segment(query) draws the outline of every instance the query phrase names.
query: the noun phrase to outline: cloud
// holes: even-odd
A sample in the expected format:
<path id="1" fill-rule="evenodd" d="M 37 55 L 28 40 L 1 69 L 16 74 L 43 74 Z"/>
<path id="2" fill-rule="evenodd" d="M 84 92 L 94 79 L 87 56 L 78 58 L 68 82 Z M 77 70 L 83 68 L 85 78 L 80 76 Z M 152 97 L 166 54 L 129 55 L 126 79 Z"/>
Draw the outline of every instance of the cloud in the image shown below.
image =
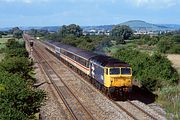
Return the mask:
<path id="1" fill-rule="evenodd" d="M 156 8 L 167 8 L 172 7 L 180 3 L 180 0 L 126 0 L 127 2 L 132 4 L 136 6 L 137 7 L 141 7 Z"/>
<path id="2" fill-rule="evenodd" d="M 40 2 L 48 2 L 50 0 L 0 0 L 0 2 L 6 2 L 11 3 L 16 2 L 27 3 L 28 4 L 33 3 L 37 2 L 35 3 Z"/>

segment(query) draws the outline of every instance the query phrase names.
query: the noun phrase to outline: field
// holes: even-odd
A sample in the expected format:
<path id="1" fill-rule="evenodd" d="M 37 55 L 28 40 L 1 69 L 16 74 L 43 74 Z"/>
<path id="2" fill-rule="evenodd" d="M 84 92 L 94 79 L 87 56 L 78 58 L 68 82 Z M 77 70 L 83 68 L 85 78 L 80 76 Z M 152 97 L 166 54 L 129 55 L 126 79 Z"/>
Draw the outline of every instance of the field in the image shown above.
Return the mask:
<path id="1" fill-rule="evenodd" d="M 111 51 L 112 54 L 116 53 L 120 48 L 126 48 L 124 49 L 129 48 L 139 50 L 139 51 L 147 53 L 151 55 L 152 54 L 156 51 L 155 46 L 141 45 L 137 45 L 139 44 L 133 41 L 129 41 L 127 42 L 125 43 L 127 44 L 121 44 L 115 45 L 109 48 L 108 50 Z"/>
<path id="2" fill-rule="evenodd" d="M 0 38 L 0 42 L 1 44 L 5 44 L 9 38 Z"/>
<path id="3" fill-rule="evenodd" d="M 168 54 L 167 57 L 173 64 L 173 65 L 177 70 L 180 76 L 180 54 Z"/>

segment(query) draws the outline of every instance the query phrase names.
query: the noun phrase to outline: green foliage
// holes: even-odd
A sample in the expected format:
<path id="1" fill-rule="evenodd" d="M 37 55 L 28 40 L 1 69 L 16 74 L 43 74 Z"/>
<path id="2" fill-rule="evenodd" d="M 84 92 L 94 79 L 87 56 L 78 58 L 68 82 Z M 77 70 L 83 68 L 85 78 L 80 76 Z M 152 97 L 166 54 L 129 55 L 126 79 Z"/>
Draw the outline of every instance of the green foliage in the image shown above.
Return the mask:
<path id="1" fill-rule="evenodd" d="M 79 48 L 80 48 L 91 51 L 95 49 L 94 47 L 95 47 L 93 42 L 92 39 L 91 39 L 88 37 L 81 37 L 77 39 L 79 40 L 77 41 L 82 41 L 76 46 Z"/>
<path id="2" fill-rule="evenodd" d="M 180 34 L 176 34 L 178 35 L 173 35 L 172 38 L 173 41 L 179 43 L 180 43 Z"/>
<path id="3" fill-rule="evenodd" d="M 73 24 L 71 24 L 67 26 L 65 25 L 64 25 L 60 28 L 59 33 L 61 37 L 64 37 L 68 35 L 72 35 L 78 37 L 82 36 L 82 30 L 79 25 Z"/>
<path id="4" fill-rule="evenodd" d="M 172 48 L 174 44 L 173 40 L 169 37 L 162 37 L 158 43 L 157 46 L 159 52 L 165 53 Z"/>
<path id="5" fill-rule="evenodd" d="M 11 35 L 12 33 L 13 35 L 13 37 L 18 39 L 22 38 L 23 31 L 18 28 L 19 27 L 15 27 L 13 28 L 9 31 Z"/>
<path id="6" fill-rule="evenodd" d="M 14 119 L 20 117 L 20 119 L 23 119 L 34 114 L 34 113 L 38 112 L 39 109 L 45 96 L 45 94 L 43 91 L 39 90 L 35 90 L 31 89 L 27 82 L 18 75 L 16 74 L 11 74 L 7 72 L 0 72 L 0 84 L 2 84 L 5 86 L 5 90 L 0 94 L 0 109 L 3 114 L 1 117 L 6 118 L 11 117 L 11 119 Z"/>
<path id="7" fill-rule="evenodd" d="M 72 45 L 70 46 L 75 46 L 75 47 L 82 41 L 78 41 L 77 37 L 73 35 L 69 35 L 69 36 L 64 37 L 62 41 L 61 42 L 65 44 Z"/>
<path id="8" fill-rule="evenodd" d="M 31 71 L 31 68 L 29 67 L 31 63 L 30 62 L 28 59 L 29 58 L 21 57 L 10 57 L 12 58 L 8 58 L 1 61 L 3 62 L 0 62 L 0 70 L 6 71 L 10 73 L 14 73 L 13 74 L 17 73 L 23 76 L 23 77 L 27 77 L 29 72 Z"/>
<path id="9" fill-rule="evenodd" d="M 23 113 L 23 112 L 11 107 L 8 103 L 0 103 L 0 112 L 1 110 L 0 115 L 0 119 L 3 120 L 28 120 L 28 116 Z"/>
<path id="10" fill-rule="evenodd" d="M 29 54 L 28 53 L 25 48 L 18 48 L 16 49 L 10 49 L 6 50 L 6 58 L 11 57 L 28 57 Z"/>
<path id="11" fill-rule="evenodd" d="M 24 41 L 23 44 L 22 44 L 17 41 L 13 39 L 9 39 L 6 44 L 7 48 L 5 52 L 5 59 L 3 59 L 0 63 L 0 115 L 0 120 L 22 120 L 35 119 L 35 118 L 34 114 L 38 112 L 40 107 L 41 106 L 43 102 L 45 97 L 46 97 L 44 92 L 40 90 L 36 90 L 32 88 L 31 84 L 33 84 L 28 80 L 32 80 L 31 75 L 30 77 L 29 72 L 33 70 L 32 69 L 31 64 L 28 58 L 28 54 L 24 47 Z"/>
<path id="12" fill-rule="evenodd" d="M 168 51 L 168 53 L 172 53 L 173 55 L 173 53 L 180 54 L 180 44 L 174 44 L 172 48 Z"/>
<path id="13" fill-rule="evenodd" d="M 24 42 L 23 44 L 21 44 L 17 41 L 14 39 L 8 39 L 7 44 L 6 42 L 6 47 L 9 49 L 13 49 L 25 47 L 25 46 Z"/>
<path id="14" fill-rule="evenodd" d="M 142 35 L 141 38 L 141 42 L 140 40 L 141 44 L 146 44 L 150 46 L 156 45 L 159 41 L 159 37 L 157 36 L 152 36 L 152 37 L 148 35 Z"/>
<path id="15" fill-rule="evenodd" d="M 138 52 L 140 51 L 129 49 L 122 49 L 118 51 L 114 56 L 115 57 L 131 64 L 133 69 L 133 75 L 136 79 L 140 80 L 142 85 L 143 85 L 147 88 L 152 91 L 163 86 L 164 85 L 170 84 L 174 84 L 176 83 L 178 79 L 178 75 L 176 70 L 172 67 L 171 62 L 166 58 L 156 53 L 151 56 L 147 55 L 149 54 Z"/>
<path id="16" fill-rule="evenodd" d="M 131 36 L 132 38 L 133 33 L 132 29 L 128 26 L 124 25 L 117 25 L 115 26 L 114 26 L 111 32 L 111 36 L 119 43 L 124 43 L 124 40 L 126 40 L 130 38 Z"/>
<path id="17" fill-rule="evenodd" d="M 61 42 L 65 44 L 67 44 L 83 49 L 90 51 L 96 50 L 94 49 L 97 48 L 99 49 L 110 45 L 110 41 L 107 36 L 83 36 L 77 37 L 73 35 L 69 35 L 65 37 L 64 37 Z"/>
<path id="18" fill-rule="evenodd" d="M 5 86 L 1 84 L 0 85 L 0 92 L 5 90 Z"/>
<path id="19" fill-rule="evenodd" d="M 49 35 L 49 34 L 48 30 L 42 30 L 32 29 L 28 31 L 28 34 L 32 36 L 37 37 L 37 36 L 40 37 Z"/>

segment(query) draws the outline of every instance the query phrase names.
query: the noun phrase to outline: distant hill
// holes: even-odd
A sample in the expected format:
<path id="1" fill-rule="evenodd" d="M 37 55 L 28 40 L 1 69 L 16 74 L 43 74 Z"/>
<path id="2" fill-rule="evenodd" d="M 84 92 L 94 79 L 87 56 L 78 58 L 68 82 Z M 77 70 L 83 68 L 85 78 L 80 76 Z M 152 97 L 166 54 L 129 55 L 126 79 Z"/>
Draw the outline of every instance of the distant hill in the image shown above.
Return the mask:
<path id="1" fill-rule="evenodd" d="M 176 30 L 180 30 L 180 25 L 174 24 L 156 24 L 148 23 L 144 21 L 138 20 L 130 20 L 132 21 L 129 21 L 125 22 L 119 24 L 121 25 L 126 25 L 130 26 L 133 30 L 138 30 L 155 31 L 164 31 L 171 30 L 169 31 Z M 81 26 L 85 31 L 88 30 L 112 30 L 112 29 L 114 25 L 101 25 L 99 26 Z M 40 29 L 47 30 L 53 32 L 55 32 L 59 30 L 60 28 L 60 26 L 48 26 L 40 27 L 36 26 L 38 27 L 20 27 L 20 29 L 25 30 L 36 29 Z M 0 31 L 5 31 L 11 29 L 10 27 L 8 28 L 0 28 Z"/>
<path id="2" fill-rule="evenodd" d="M 130 21 L 125 22 L 118 24 L 121 25 L 126 25 L 130 26 L 133 30 L 137 30 L 137 31 L 141 30 L 152 31 L 164 31 L 171 30 L 169 31 L 174 30 L 178 30 L 180 29 L 180 25 L 172 24 L 156 24 L 148 23 L 144 21 L 138 20 L 132 20 Z M 95 29 L 96 30 L 110 30 L 112 29 L 114 25 L 103 25 L 101 26 L 83 26 L 82 28 L 85 30 Z"/>
<path id="3" fill-rule="evenodd" d="M 148 23 L 144 21 L 138 20 L 131 20 L 133 21 L 129 21 L 119 24 L 122 25 L 126 25 L 130 26 L 133 30 L 140 30 L 155 31 L 162 30 L 166 30 L 169 28 L 167 26 L 159 25 Z"/>

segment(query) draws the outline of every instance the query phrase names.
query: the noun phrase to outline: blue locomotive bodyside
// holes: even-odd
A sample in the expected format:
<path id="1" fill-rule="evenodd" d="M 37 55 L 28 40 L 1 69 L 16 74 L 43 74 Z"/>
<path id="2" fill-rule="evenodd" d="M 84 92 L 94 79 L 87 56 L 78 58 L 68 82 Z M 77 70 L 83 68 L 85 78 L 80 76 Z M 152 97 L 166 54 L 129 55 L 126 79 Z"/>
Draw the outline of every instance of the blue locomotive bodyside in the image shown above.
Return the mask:
<path id="1" fill-rule="evenodd" d="M 90 64 L 90 74 L 92 78 L 95 78 L 93 79 L 104 85 L 104 68 L 101 66 L 91 61 Z"/>

